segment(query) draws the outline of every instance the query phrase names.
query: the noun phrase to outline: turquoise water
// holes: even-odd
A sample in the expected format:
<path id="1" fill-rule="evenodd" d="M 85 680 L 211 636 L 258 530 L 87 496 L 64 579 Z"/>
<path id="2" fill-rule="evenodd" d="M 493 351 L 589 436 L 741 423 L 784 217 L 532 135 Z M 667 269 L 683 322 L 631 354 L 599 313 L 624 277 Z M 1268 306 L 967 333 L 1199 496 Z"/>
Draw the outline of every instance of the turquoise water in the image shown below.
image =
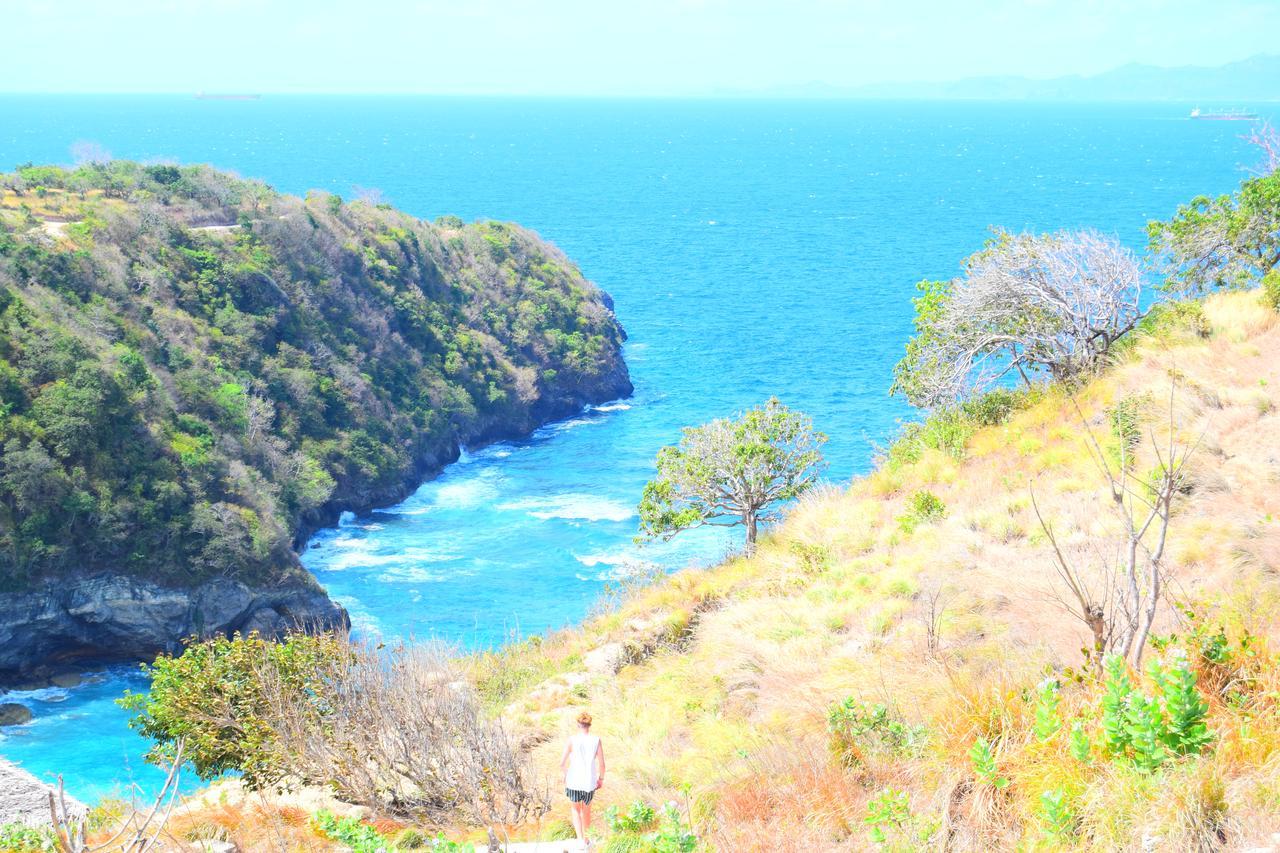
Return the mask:
<path id="1" fill-rule="evenodd" d="M 923 277 L 949 277 L 995 224 L 1016 230 L 1093 226 L 1140 247 L 1145 223 L 1199 193 L 1231 190 L 1254 155 L 1238 137 L 1240 124 L 1186 121 L 1188 106 L 704 101 L 566 101 L 381 98 L 270 98 L 251 103 L 162 98 L 0 97 L 0 165 L 67 160 L 72 142 L 94 140 L 118 156 L 212 162 L 295 193 L 314 187 L 350 195 L 354 186 L 379 188 L 390 202 L 422 217 L 450 214 L 518 220 L 559 245 L 616 298 L 618 315 L 632 337 L 626 350 L 637 394 L 543 429 L 528 440 L 474 450 L 402 504 L 319 533 L 302 558 L 367 634 L 440 638 L 477 648 L 577 621 L 591 609 L 606 583 L 650 565 L 666 568 L 716 560 L 736 541 L 733 536 L 696 536 L 661 547 L 636 548 L 633 508 L 657 448 L 678 438 L 679 429 L 778 395 L 830 434 L 828 478 L 838 483 L 863 470 L 909 411 L 885 392 L 910 327 L 912 286 Z M 80 689 L 1 697 L 31 703 L 37 719 L 0 735 L 0 753 L 39 774 L 64 773 L 73 792 L 92 798 L 131 778 L 152 784 L 155 772 L 140 765 L 141 744 L 109 701 L 132 681 L 119 669 Z"/>

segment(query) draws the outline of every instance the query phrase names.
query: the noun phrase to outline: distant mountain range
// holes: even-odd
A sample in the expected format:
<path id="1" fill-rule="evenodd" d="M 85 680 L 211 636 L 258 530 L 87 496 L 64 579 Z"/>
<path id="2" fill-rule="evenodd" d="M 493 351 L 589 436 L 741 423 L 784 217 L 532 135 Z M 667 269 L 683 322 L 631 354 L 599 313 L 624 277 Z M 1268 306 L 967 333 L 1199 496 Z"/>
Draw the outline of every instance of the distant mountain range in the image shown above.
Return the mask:
<path id="1" fill-rule="evenodd" d="M 1200 101 L 1211 106 L 1242 105 L 1262 101 L 1280 101 L 1280 55 L 1260 55 L 1216 67 L 1193 66 L 1163 67 L 1133 63 L 1091 76 L 1074 75 L 1040 80 L 1017 76 L 997 76 L 977 77 L 948 82 L 910 82 L 884 83 L 853 87 L 841 87 L 823 83 L 802 84 L 751 94 L 784 97 L 902 99 L 1042 100 L 1097 101 Z"/>

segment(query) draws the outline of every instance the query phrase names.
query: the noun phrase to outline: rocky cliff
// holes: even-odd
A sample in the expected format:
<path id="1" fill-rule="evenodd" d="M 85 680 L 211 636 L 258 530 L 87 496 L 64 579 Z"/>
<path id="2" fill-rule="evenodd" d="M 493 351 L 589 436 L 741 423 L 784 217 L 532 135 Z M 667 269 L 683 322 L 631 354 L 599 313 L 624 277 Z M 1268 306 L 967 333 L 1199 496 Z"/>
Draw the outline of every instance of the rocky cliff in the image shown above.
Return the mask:
<path id="1" fill-rule="evenodd" d="M 631 391 L 612 303 L 559 250 L 515 225 L 444 218 L 430 224 L 384 206 L 315 192 L 301 199 L 203 167 L 111 162 L 70 170 L 29 165 L 0 178 L 0 671 L 19 672 L 70 660 L 146 657 L 192 633 L 345 624 L 346 616 L 301 568 L 296 555 L 310 533 L 348 511 L 394 503 L 470 446 L 523 435 L 546 422 Z"/>

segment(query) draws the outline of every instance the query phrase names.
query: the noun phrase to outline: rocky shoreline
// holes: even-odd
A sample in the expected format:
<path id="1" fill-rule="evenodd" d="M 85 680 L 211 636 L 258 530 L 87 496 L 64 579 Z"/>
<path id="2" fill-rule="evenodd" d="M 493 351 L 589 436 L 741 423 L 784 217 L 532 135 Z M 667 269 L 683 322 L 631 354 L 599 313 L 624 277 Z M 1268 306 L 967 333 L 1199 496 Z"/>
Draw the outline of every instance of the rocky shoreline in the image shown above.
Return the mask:
<path id="1" fill-rule="evenodd" d="M 49 826 L 52 822 L 48 800 L 48 793 L 54 789 L 12 763 L 0 758 L 0 824 L 17 822 L 31 826 Z M 84 815 L 88 811 L 86 806 L 68 795 L 65 799 L 69 812 L 74 816 Z"/>

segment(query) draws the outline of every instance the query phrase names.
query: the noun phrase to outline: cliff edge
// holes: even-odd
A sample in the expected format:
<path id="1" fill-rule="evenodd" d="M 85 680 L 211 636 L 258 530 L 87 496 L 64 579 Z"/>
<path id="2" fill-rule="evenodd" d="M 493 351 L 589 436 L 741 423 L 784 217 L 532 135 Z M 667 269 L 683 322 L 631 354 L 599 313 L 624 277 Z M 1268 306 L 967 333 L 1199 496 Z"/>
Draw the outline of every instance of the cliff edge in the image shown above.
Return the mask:
<path id="1" fill-rule="evenodd" d="M 300 566 L 296 553 L 311 532 L 340 515 L 394 503 L 458 456 L 460 447 L 524 435 L 542 424 L 632 392 L 611 301 L 558 250 L 517 225 L 443 218 L 431 224 L 381 205 L 318 192 L 299 198 L 202 166 L 147 165 L 118 160 L 68 169 L 28 165 L 0 177 L 0 672 L 14 675 L 73 660 L 146 658 L 192 634 L 346 624 L 347 616 Z"/>

